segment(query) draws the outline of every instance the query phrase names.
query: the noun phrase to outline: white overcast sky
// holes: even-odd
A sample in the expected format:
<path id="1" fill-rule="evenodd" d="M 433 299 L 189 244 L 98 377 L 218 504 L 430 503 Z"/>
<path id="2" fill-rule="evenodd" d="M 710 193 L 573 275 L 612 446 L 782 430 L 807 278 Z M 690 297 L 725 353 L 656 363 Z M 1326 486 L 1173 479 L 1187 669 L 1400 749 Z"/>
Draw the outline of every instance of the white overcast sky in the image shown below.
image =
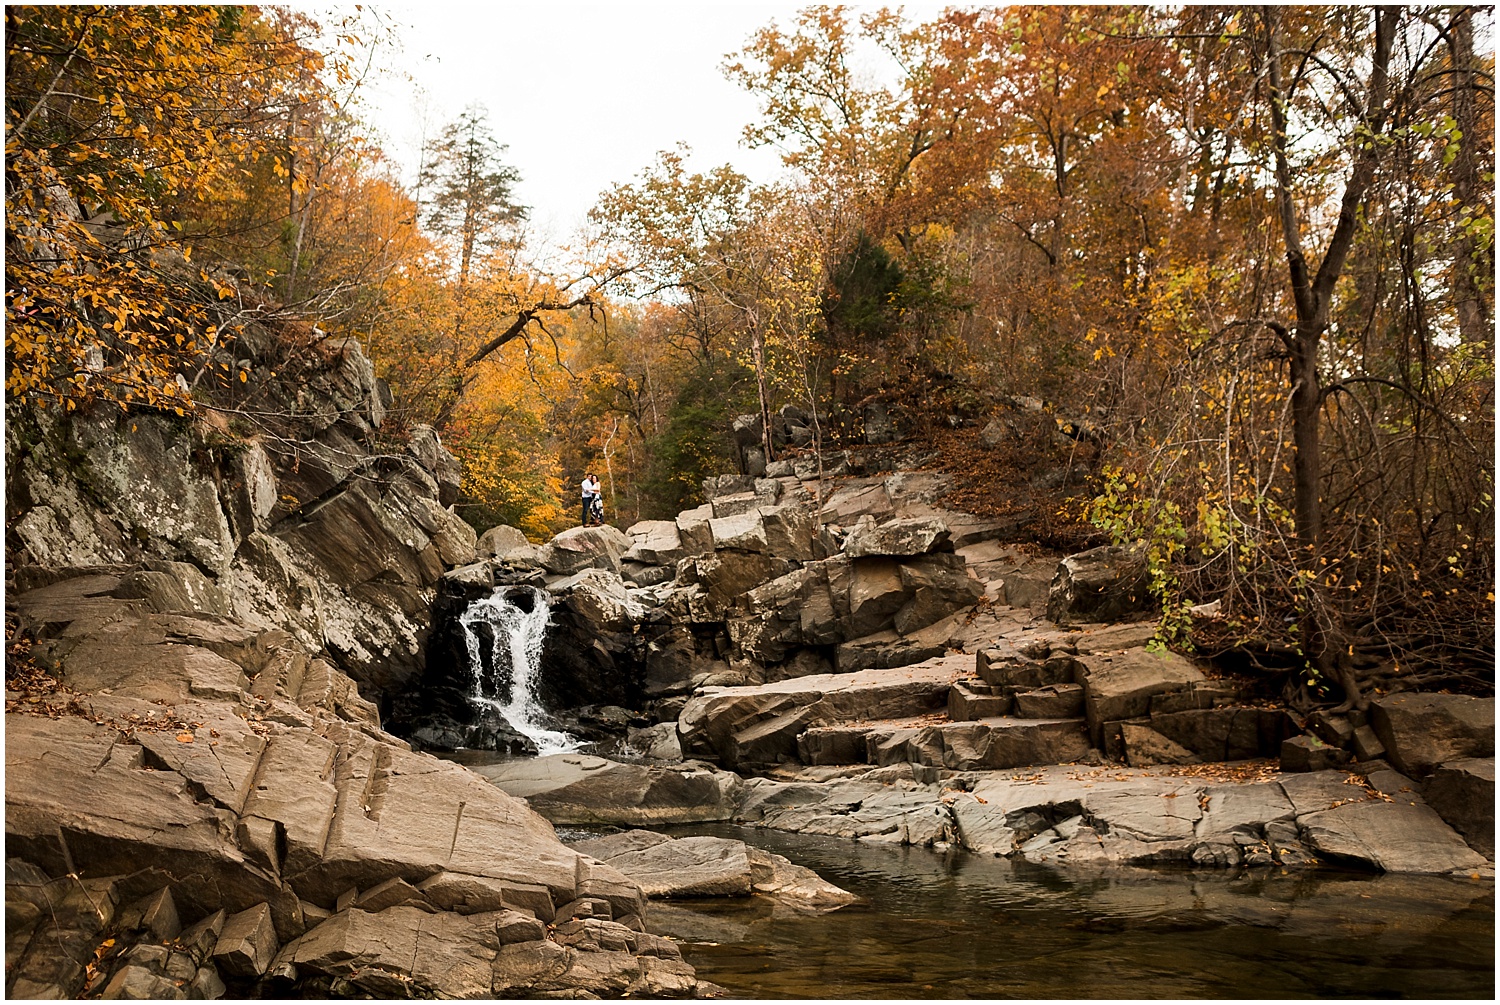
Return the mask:
<path id="1" fill-rule="evenodd" d="M 755 30 L 775 19 L 785 27 L 800 5 L 787 3 L 637 2 L 612 3 L 399 3 L 374 5 L 381 15 L 399 26 L 400 51 L 378 50 L 375 63 L 385 69 L 362 94 L 362 115 L 381 132 L 387 152 L 402 164 L 408 182 L 414 173 L 425 114 L 429 136 L 474 101 L 486 105 L 496 139 L 508 146 L 507 161 L 520 171 L 519 202 L 530 207 L 534 237 L 564 242 L 605 188 L 636 176 L 661 151 L 684 141 L 694 150 L 690 168 L 703 171 L 728 161 L 756 181 L 768 181 L 780 174 L 779 156 L 770 149 L 749 150 L 740 143 L 743 127 L 756 118 L 756 100 L 725 78 L 719 68 L 725 55 L 742 47 Z M 938 5 L 906 5 L 909 16 L 930 16 Z"/>

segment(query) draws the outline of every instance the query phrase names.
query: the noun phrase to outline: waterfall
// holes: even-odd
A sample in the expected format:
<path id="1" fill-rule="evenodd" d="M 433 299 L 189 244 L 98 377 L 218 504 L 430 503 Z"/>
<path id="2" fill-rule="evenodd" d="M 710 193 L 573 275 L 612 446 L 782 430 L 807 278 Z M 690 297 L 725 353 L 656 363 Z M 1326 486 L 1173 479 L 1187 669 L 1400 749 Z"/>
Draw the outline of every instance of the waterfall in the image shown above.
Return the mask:
<path id="1" fill-rule="evenodd" d="M 471 698 L 476 704 L 496 710 L 515 730 L 533 741 L 541 755 L 577 750 L 583 742 L 563 732 L 546 728 L 547 716 L 537 700 L 536 687 L 539 679 L 541 657 L 550 610 L 546 592 L 533 588 L 509 588 L 473 602 L 460 617 L 473 684 Z M 482 658 L 484 641 L 475 627 L 481 624 L 490 627 L 489 660 Z M 512 594 L 530 603 L 516 603 Z"/>

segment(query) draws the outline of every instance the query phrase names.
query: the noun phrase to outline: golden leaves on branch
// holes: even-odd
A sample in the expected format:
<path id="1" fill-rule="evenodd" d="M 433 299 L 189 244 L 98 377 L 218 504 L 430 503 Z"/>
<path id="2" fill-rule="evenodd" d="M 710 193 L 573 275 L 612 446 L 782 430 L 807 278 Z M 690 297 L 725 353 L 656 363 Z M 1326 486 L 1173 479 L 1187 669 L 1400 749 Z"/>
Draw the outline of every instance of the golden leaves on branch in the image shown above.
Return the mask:
<path id="1" fill-rule="evenodd" d="M 257 161 L 277 138 L 276 119 L 289 107 L 320 99 L 322 88 L 315 77 L 324 59 L 296 41 L 305 20 L 249 8 L 14 5 L 6 9 L 7 170 L 6 389 L 9 396 L 72 409 L 96 399 L 184 412 L 192 406 L 188 375 L 202 370 L 202 349 L 212 330 L 207 303 L 184 278 L 191 251 L 179 245 L 185 207 L 236 194 L 244 164 Z M 215 282 L 217 298 L 234 296 L 232 288 Z"/>

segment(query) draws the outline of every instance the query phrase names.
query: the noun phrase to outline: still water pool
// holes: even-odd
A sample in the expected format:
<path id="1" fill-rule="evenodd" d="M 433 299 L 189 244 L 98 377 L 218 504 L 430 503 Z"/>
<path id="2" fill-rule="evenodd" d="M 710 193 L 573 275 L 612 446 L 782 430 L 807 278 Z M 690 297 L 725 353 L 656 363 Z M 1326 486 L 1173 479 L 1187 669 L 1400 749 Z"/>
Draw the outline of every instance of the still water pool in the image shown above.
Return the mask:
<path id="1" fill-rule="evenodd" d="M 698 975 L 746 998 L 1494 998 L 1494 881 L 1331 872 L 1067 872 L 964 853 L 880 846 L 726 825 L 700 825 L 669 831 L 735 837 L 785 856 L 862 897 L 866 902 L 825 915 L 803 915 L 759 897 L 746 900 L 706 899 L 652 903 L 650 927 L 677 939 Z"/>

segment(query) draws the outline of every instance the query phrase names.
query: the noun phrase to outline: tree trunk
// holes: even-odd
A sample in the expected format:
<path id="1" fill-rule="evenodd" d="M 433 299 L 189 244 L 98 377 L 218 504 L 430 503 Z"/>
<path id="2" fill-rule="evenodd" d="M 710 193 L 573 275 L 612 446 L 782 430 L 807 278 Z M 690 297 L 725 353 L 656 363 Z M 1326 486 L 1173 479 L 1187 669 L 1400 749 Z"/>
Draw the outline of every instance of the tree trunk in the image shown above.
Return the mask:
<path id="1" fill-rule="evenodd" d="M 774 458 L 772 450 L 772 432 L 765 367 L 764 336 L 759 318 L 751 315 L 751 330 L 753 358 L 757 381 L 757 389 L 762 427 L 761 437 L 765 463 L 769 464 Z"/>
<path id="2" fill-rule="evenodd" d="M 1480 128 L 1475 101 L 1475 63 L 1473 49 L 1472 8 L 1462 8 L 1456 13 L 1451 34 L 1453 74 L 1453 117 L 1462 135 L 1452 166 L 1454 194 L 1461 207 L 1476 207 L 1480 200 L 1480 168 L 1475 153 Z M 1453 291 L 1461 338 L 1466 343 L 1488 342 L 1493 336 L 1490 311 L 1480 277 L 1491 277 L 1494 269 L 1493 251 L 1481 250 L 1470 231 L 1461 231 L 1453 251 Z"/>
<path id="3" fill-rule="evenodd" d="M 1320 673 L 1337 681 L 1346 692 L 1346 705 L 1361 708 L 1368 706 L 1344 652 L 1348 641 L 1328 577 L 1328 564 L 1322 552 L 1321 448 L 1320 441 L 1322 393 L 1318 364 L 1322 337 L 1329 327 L 1335 286 L 1343 271 L 1356 234 L 1364 200 L 1374 180 L 1381 144 L 1362 141 L 1352 152 L 1353 163 L 1342 195 L 1339 218 L 1315 273 L 1305 254 L 1288 149 L 1288 92 L 1283 83 L 1279 10 L 1262 8 L 1277 208 L 1281 224 L 1296 319 L 1292 331 L 1276 326 L 1290 357 L 1293 439 L 1294 523 L 1297 548 L 1296 563 L 1307 590 L 1301 628 L 1305 656 Z M 1372 139 L 1381 134 L 1387 113 L 1388 68 L 1400 12 L 1377 8 L 1373 13 L 1375 37 L 1363 120 Z"/>
<path id="4" fill-rule="evenodd" d="M 1318 357 L 1321 338 L 1316 328 L 1303 329 L 1300 324 L 1292 340 L 1291 365 L 1292 392 L 1291 399 L 1294 451 L 1293 461 L 1295 526 L 1300 555 L 1304 561 L 1315 562 L 1322 530 L 1320 421 L 1321 417 L 1321 386 L 1318 368 Z"/>

